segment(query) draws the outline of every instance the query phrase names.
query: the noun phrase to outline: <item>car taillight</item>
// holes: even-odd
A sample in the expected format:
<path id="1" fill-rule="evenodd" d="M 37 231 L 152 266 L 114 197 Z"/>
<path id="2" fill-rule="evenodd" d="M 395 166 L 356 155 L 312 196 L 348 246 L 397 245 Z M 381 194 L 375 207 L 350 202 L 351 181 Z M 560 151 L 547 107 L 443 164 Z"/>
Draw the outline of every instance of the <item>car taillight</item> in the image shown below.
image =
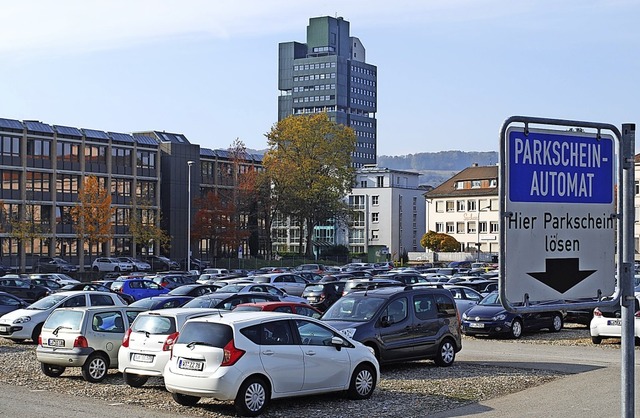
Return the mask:
<path id="1" fill-rule="evenodd" d="M 73 347 L 76 348 L 88 348 L 88 343 L 87 339 L 83 336 L 79 336 L 74 340 L 74 344 Z"/>
<path id="2" fill-rule="evenodd" d="M 129 328 L 125 333 L 121 346 L 126 348 L 127 347 L 129 346 L 129 341 L 131 332 L 131 328 Z"/>
<path id="3" fill-rule="evenodd" d="M 232 366 L 244 355 L 245 351 L 235 347 L 233 339 L 231 339 L 226 345 L 223 349 L 223 360 L 220 366 Z"/>
<path id="4" fill-rule="evenodd" d="M 42 338 L 40 334 L 38 337 L 38 345 L 41 346 L 42 346 Z"/>
<path id="5" fill-rule="evenodd" d="M 172 351 L 173 346 L 179 335 L 179 331 L 174 333 L 170 334 L 165 341 L 162 348 L 162 351 Z"/>
<path id="6" fill-rule="evenodd" d="M 634 315 L 636 318 L 640 318 L 640 311 L 636 311 Z"/>
<path id="7" fill-rule="evenodd" d="M 601 311 L 596 307 L 593 312 L 593 315 L 596 317 L 601 317 L 603 316 Z"/>

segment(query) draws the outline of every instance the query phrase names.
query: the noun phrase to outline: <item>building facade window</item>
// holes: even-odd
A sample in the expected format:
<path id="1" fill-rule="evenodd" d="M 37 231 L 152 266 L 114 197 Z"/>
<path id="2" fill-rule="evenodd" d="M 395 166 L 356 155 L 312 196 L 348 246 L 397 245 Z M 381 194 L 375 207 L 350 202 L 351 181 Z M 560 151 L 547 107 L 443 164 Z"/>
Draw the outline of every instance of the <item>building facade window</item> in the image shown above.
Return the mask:
<path id="1" fill-rule="evenodd" d="M 371 197 L 371 200 L 372 206 L 378 206 L 379 204 L 379 196 L 377 195 L 375 195 Z"/>
<path id="2" fill-rule="evenodd" d="M 446 233 L 450 234 L 455 232 L 455 226 L 454 222 L 447 222 L 446 225 Z"/>
<path id="3" fill-rule="evenodd" d="M 379 230 L 372 230 L 371 233 L 371 237 L 372 241 L 375 241 L 379 239 Z"/>
<path id="4" fill-rule="evenodd" d="M 85 145 L 84 152 L 85 163 L 96 164 L 101 164 L 106 165 L 107 161 L 107 147 L 102 145 Z"/>
<path id="5" fill-rule="evenodd" d="M 75 175 L 67 174 L 57 174 L 56 183 L 56 192 L 59 193 L 74 193 L 72 194 L 78 193 L 79 187 L 79 176 Z"/>
<path id="6" fill-rule="evenodd" d="M 461 212 L 465 211 L 465 201 L 463 200 L 458 200 L 456 203 L 457 208 L 455 209 L 459 212 Z"/>
<path id="7" fill-rule="evenodd" d="M 444 211 L 445 206 L 445 202 L 443 201 L 436 201 L 436 212 L 443 213 Z"/>
<path id="8" fill-rule="evenodd" d="M 375 212 L 373 213 L 371 213 L 371 218 L 372 222 L 377 223 L 379 222 L 379 213 Z"/>
<path id="9" fill-rule="evenodd" d="M 475 200 L 467 200 L 467 211 L 476 211 L 477 209 L 477 201 Z"/>
<path id="10" fill-rule="evenodd" d="M 20 172 L 13 170 L 0 170 L 0 175 L 2 179 L 2 191 L 18 191 L 20 188 Z"/>
<path id="11" fill-rule="evenodd" d="M 27 192 L 50 192 L 50 173 L 42 172 L 35 172 L 27 171 L 26 176 L 25 188 Z"/>
<path id="12" fill-rule="evenodd" d="M 132 164 L 131 155 L 132 150 L 128 148 L 112 147 L 112 166 L 117 167 L 131 167 Z"/>
<path id="13" fill-rule="evenodd" d="M 446 212 L 454 212 L 455 210 L 455 201 L 446 201 Z"/>
<path id="14" fill-rule="evenodd" d="M 57 161 L 62 162 L 70 162 L 79 163 L 80 159 L 80 152 L 79 154 L 80 145 L 76 143 L 70 143 L 66 142 L 58 141 L 56 145 L 56 157 Z"/>
<path id="15" fill-rule="evenodd" d="M 445 232 L 444 223 L 442 222 L 436 222 L 435 227 L 435 232 L 438 233 L 443 233 Z"/>
<path id="16" fill-rule="evenodd" d="M 15 136 L 2 135 L 0 143 L 0 155 L 7 157 L 20 157 L 20 138 Z"/>
<path id="17" fill-rule="evenodd" d="M 34 138 L 27 138 L 27 147 L 26 151 L 28 158 L 35 159 L 49 159 L 51 155 L 50 150 L 51 144 L 50 140 Z"/>
<path id="18" fill-rule="evenodd" d="M 136 159 L 136 168 L 141 169 L 156 169 L 156 153 L 151 151 L 146 151 L 142 150 L 137 152 Z"/>
<path id="19" fill-rule="evenodd" d="M 493 235 L 494 234 L 499 232 L 499 223 L 496 221 L 491 221 L 490 224 L 490 231 Z"/>

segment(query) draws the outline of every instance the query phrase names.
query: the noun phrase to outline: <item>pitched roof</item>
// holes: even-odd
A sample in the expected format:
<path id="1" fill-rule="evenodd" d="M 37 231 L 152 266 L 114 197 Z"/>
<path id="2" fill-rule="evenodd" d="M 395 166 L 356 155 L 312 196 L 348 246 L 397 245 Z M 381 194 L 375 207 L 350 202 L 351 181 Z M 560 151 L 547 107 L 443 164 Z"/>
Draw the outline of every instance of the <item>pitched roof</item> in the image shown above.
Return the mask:
<path id="1" fill-rule="evenodd" d="M 437 187 L 425 194 L 425 198 L 456 197 L 483 196 L 495 196 L 499 193 L 497 187 L 468 188 L 460 189 L 456 189 L 456 184 L 461 181 L 484 180 L 498 179 L 498 165 L 492 166 L 472 166 L 464 169 Z"/>

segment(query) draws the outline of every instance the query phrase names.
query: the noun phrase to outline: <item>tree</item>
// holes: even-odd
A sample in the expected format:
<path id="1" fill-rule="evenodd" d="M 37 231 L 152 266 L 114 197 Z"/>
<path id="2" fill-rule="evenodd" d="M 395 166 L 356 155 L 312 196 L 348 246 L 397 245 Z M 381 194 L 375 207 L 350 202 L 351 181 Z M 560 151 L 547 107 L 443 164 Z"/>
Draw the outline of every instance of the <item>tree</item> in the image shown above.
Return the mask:
<path id="1" fill-rule="evenodd" d="M 343 217 L 348 210 L 343 198 L 351 191 L 354 178 L 351 156 L 355 150 L 356 138 L 355 132 L 350 128 L 331 121 L 326 113 L 290 116 L 280 121 L 266 134 L 269 148 L 263 159 L 263 165 L 271 182 L 271 192 L 277 201 L 276 206 L 283 215 L 298 220 L 305 233 L 301 235 L 300 252 L 303 247 L 302 239 L 306 240 L 306 254 L 311 257 L 312 247 L 312 236 L 314 227 L 332 218 Z"/>
<path id="2" fill-rule="evenodd" d="M 456 252 L 460 250 L 460 243 L 456 239 L 449 235 L 444 233 L 438 233 L 431 230 L 424 234 L 420 242 L 423 247 L 435 252 Z"/>
<path id="3" fill-rule="evenodd" d="M 85 241 L 89 242 L 89 248 L 95 243 L 107 243 L 112 239 L 113 233 L 113 217 L 116 209 L 111 206 L 111 196 L 107 189 L 100 184 L 96 176 L 87 176 L 78 192 L 78 204 L 71 208 L 70 212 L 73 219 L 77 237 L 80 242 L 80 270 L 84 271 L 84 252 L 83 250 Z"/>
<path id="4" fill-rule="evenodd" d="M 192 233 L 192 238 L 196 240 L 210 240 L 209 248 L 213 256 L 217 256 L 222 248 L 231 249 L 236 249 L 240 240 L 246 238 L 246 232 L 239 232 L 234 221 L 235 217 L 236 208 L 230 200 L 224 200 L 218 195 L 213 192 L 209 192 L 203 198 L 197 199 L 195 203 L 198 208 L 194 218 Z"/>
<path id="5" fill-rule="evenodd" d="M 168 246 L 170 242 L 170 237 L 160 226 L 160 219 L 155 216 L 156 211 L 151 204 L 143 199 L 137 199 L 135 204 L 130 213 L 129 226 L 129 230 L 135 243 L 133 256 L 136 257 L 136 247 L 150 247 L 152 243 L 162 248 Z"/>

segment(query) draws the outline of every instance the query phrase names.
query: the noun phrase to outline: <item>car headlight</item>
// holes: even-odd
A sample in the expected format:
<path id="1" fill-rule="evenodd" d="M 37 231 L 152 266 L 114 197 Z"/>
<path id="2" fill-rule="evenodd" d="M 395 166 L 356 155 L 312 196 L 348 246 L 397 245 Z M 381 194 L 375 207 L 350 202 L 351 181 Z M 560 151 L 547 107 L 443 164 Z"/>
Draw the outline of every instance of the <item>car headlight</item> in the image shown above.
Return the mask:
<path id="1" fill-rule="evenodd" d="M 353 338 L 356 332 L 356 328 L 347 328 L 342 330 L 341 329 L 341 333 L 350 338 Z"/>
<path id="2" fill-rule="evenodd" d="M 469 319 L 469 318 L 466 313 L 465 311 L 462 315 L 462 319 L 466 320 Z"/>
<path id="3" fill-rule="evenodd" d="M 492 318 L 495 321 L 501 321 L 506 319 L 507 315 L 504 313 L 502 313 L 497 315 Z"/>
<path id="4" fill-rule="evenodd" d="M 14 319 L 14 324 L 17 324 L 29 322 L 31 319 L 31 317 L 29 316 L 24 316 L 20 317 L 15 320 Z"/>

